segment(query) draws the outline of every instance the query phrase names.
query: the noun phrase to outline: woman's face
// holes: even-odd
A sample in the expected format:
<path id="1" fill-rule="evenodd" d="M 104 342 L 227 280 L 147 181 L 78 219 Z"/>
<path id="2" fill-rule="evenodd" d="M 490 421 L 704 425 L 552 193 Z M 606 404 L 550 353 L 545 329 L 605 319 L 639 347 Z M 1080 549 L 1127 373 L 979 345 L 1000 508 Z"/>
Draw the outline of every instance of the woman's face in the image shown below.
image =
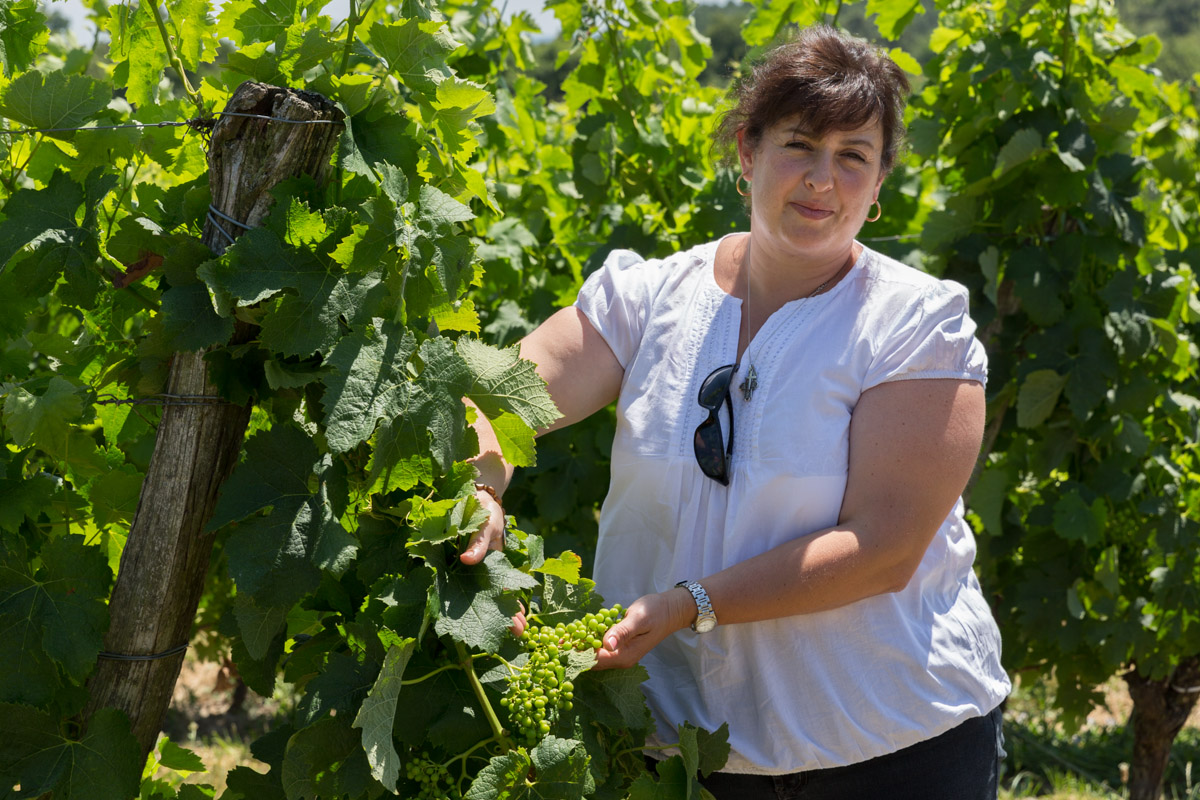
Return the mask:
<path id="1" fill-rule="evenodd" d="M 781 255 L 793 255 L 805 259 L 842 263 L 849 256 L 852 244 L 878 194 L 882 181 L 883 136 L 877 121 L 853 130 L 832 130 L 819 137 L 797 128 L 795 120 L 786 119 L 766 131 L 755 149 L 750 150 L 739 132 L 739 153 L 744 174 L 751 183 L 751 231 L 754 241 Z"/>

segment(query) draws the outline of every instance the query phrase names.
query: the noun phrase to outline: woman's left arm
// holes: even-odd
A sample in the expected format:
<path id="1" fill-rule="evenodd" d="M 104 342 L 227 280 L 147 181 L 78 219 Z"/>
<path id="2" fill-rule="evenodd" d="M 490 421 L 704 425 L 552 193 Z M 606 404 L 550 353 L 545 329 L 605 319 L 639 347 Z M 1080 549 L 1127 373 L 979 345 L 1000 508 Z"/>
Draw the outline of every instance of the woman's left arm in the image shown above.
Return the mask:
<path id="1" fill-rule="evenodd" d="M 914 379 L 884 383 L 863 393 L 851 416 L 847 485 L 837 525 L 801 537 L 710 576 L 694 577 L 705 587 L 720 625 L 752 622 L 831 609 L 869 597 L 903 589 L 912 578 L 932 538 L 963 492 L 978 456 L 984 424 L 985 396 L 978 382 L 953 379 Z M 678 588 L 644 597 L 632 604 L 624 620 L 609 630 L 597 660 L 599 668 L 631 666 L 667 636 L 690 625 L 696 619 L 696 603 L 686 589 Z"/>

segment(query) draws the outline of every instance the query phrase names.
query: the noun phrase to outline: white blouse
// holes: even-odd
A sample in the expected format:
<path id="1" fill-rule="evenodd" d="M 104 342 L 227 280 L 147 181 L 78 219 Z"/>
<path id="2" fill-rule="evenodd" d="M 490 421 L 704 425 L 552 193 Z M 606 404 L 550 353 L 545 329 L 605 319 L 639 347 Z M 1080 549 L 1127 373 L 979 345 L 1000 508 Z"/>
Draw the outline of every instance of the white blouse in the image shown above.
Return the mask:
<path id="1" fill-rule="evenodd" d="M 749 403 L 733 387 L 735 442 L 728 488 L 702 475 L 693 453 L 693 432 L 709 415 L 696 401 L 700 384 L 717 366 L 735 363 L 742 301 L 726 294 L 714 280 L 713 263 L 718 241 L 660 260 L 644 260 L 630 251 L 615 251 L 585 283 L 576 303 L 609 345 L 624 369 L 611 462 L 611 485 L 602 508 L 594 578 L 607 603 L 628 604 L 644 594 L 668 590 L 684 578 L 698 580 L 804 534 L 836 524 L 846 484 L 850 418 L 860 394 L 875 385 L 895 380 L 944 377 L 986 382 L 986 356 L 974 333 L 965 287 L 929 276 L 864 247 L 851 271 L 827 293 L 787 303 L 767 320 L 748 347 L 759 382 Z M 703 636 L 686 629 L 668 637 L 641 661 L 651 675 L 644 688 L 658 730 L 653 744 L 676 743 L 676 727 L 685 721 L 713 731 L 728 721 L 732 751 L 725 772 L 776 774 L 851 764 L 904 748 L 992 710 L 1012 688 L 1000 661 L 1000 636 L 972 568 L 976 545 L 959 501 L 942 525 L 905 590 L 868 598 L 834 610 L 747 624 L 721 625 Z M 721 407 L 723 433 L 728 438 L 728 411 Z"/>

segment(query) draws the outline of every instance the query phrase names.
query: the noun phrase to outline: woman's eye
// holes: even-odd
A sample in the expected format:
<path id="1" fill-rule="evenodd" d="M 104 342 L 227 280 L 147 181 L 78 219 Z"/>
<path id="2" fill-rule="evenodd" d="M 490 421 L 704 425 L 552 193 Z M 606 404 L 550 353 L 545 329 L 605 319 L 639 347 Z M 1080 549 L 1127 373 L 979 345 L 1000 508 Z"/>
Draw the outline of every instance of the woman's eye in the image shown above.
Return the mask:
<path id="1" fill-rule="evenodd" d="M 801 141 L 792 141 L 787 144 L 787 148 L 800 149 L 810 149 L 808 143 Z"/>
<path id="2" fill-rule="evenodd" d="M 848 158 L 862 162 L 865 162 L 866 159 L 860 154 L 856 152 L 848 152 L 843 154 L 843 156 Z"/>

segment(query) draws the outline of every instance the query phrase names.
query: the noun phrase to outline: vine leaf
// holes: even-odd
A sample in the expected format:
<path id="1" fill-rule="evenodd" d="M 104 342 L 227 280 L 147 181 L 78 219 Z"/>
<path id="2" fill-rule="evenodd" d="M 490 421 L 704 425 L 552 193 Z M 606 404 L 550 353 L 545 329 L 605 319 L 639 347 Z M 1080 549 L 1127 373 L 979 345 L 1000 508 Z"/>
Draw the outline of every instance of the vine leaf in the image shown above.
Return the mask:
<path id="1" fill-rule="evenodd" d="M 167 63 L 167 54 L 155 18 L 157 10 L 148 3 L 140 3 L 133 11 L 127 3 L 114 9 L 107 26 L 111 38 L 113 55 L 127 65 L 126 99 L 140 108 L 153 105 L 156 100 L 156 90 Z"/>
<path id="2" fill-rule="evenodd" d="M 376 440 L 378 466 L 387 467 L 412 456 L 430 455 L 442 471 L 447 471 L 456 459 L 464 455 L 465 411 L 462 401 L 470 384 L 471 377 L 468 367 L 449 340 L 439 337 L 422 342 L 418 355 L 423 366 L 420 373 L 412 383 L 406 405 L 397 416 L 382 426 Z"/>
<path id="3" fill-rule="evenodd" d="M 593 780 L 588 770 L 588 757 L 582 743 L 576 740 L 545 736 L 530 753 L 533 766 L 537 771 L 537 783 L 517 786 L 512 798 L 528 798 L 532 800 L 581 800 L 595 789 Z"/>
<path id="4" fill-rule="evenodd" d="M 362 744 L 371 768 L 371 774 L 391 792 L 395 792 L 400 767 L 399 758 L 393 743 L 393 730 L 404 671 L 417 643 L 415 639 L 406 639 L 400 644 L 393 645 L 388 651 L 381 670 L 370 692 L 364 701 L 353 723 L 353 727 L 362 729 Z"/>
<path id="5" fill-rule="evenodd" d="M 925 11 L 920 0 L 868 0 L 865 12 L 867 16 L 875 15 L 875 24 L 882 37 L 887 40 L 896 40 L 918 14 L 924 14 Z"/>
<path id="6" fill-rule="evenodd" d="M 83 188 L 60 170 L 54 174 L 45 189 L 21 189 L 14 193 L 5 206 L 6 219 L 0 223 L 0 269 L 5 268 L 15 254 L 28 245 L 48 259 L 61 264 L 88 259 L 94 254 L 92 234 L 77 223 L 76 212 L 85 199 Z M 50 289 L 48 285 L 39 295 Z"/>
<path id="7" fill-rule="evenodd" d="M 1020 388 L 1017 403 L 1017 423 L 1020 427 L 1032 428 L 1042 424 L 1053 412 L 1061 393 L 1067 382 L 1067 378 L 1054 370 L 1037 370 L 1026 377 Z"/>
<path id="8" fill-rule="evenodd" d="M 332 350 L 327 361 L 334 369 L 334 373 L 325 378 L 326 436 L 331 450 L 336 453 L 346 452 L 371 436 L 378 422 L 396 417 L 408 404 L 410 388 L 406 367 L 416 348 L 416 340 L 410 332 L 392 323 L 375 320 L 371 329 L 363 333 L 354 332 L 343 337 Z"/>
<path id="9" fill-rule="evenodd" d="M 40 446 L 56 451 L 63 450 L 63 445 L 54 443 L 65 443 L 73 423 L 78 421 L 83 411 L 83 402 L 76 387 L 66 378 L 55 376 L 48 382 L 46 390 L 42 395 L 36 396 L 23 387 L 14 388 L 4 402 L 5 425 L 17 446 L 24 447 L 36 442 Z"/>
<path id="10" fill-rule="evenodd" d="M 458 351 L 470 370 L 472 382 L 466 394 L 489 419 L 497 417 L 504 411 L 517 415 L 530 429 L 546 428 L 562 416 L 547 391 L 545 381 L 538 375 L 534 364 L 521 358 L 517 347 L 497 348 L 475 339 L 463 338 L 458 343 Z"/>
<path id="11" fill-rule="evenodd" d="M 311 800 L 315 798 L 352 797 L 363 797 L 372 785 L 370 768 L 362 748 L 361 738 L 351 727 L 347 717 L 338 716 L 323 718 L 312 725 L 296 732 L 288 740 L 283 758 L 282 781 L 287 800 Z M 341 762 L 337 770 L 327 769 L 328 764 Z"/>
<path id="12" fill-rule="evenodd" d="M 60 71 L 45 73 L 34 69 L 17 77 L 5 88 L 0 98 L 0 114 L 32 128 L 76 128 L 107 107 L 112 98 L 112 92 L 110 88 L 92 78 L 80 75 L 68 75 Z M 68 139 L 75 135 L 72 131 L 47 134 L 55 138 Z"/>
<path id="13" fill-rule="evenodd" d="M 283 629 L 286 622 L 287 609 L 279 606 L 259 606 L 250 594 L 240 593 L 234 597 L 234 611 L 245 647 L 253 660 L 265 660 L 275 636 Z"/>
<path id="14" fill-rule="evenodd" d="M 503 554 L 496 551 L 489 553 L 482 565 L 437 572 L 437 581 L 440 604 L 440 612 L 434 626 L 438 634 L 447 635 L 474 648 L 496 652 L 506 640 L 513 617 L 519 610 L 519 602 L 506 590 L 523 588 L 535 583 L 526 574 L 512 568 Z"/>
<path id="15" fill-rule="evenodd" d="M 214 530 L 233 522 L 240 522 L 226 544 L 230 573 L 240 590 L 254 595 L 257 602 L 266 606 L 290 606 L 320 582 L 320 562 L 342 569 L 357 546 L 333 513 L 326 489 L 330 458 L 318 456 L 316 446 L 305 432 L 291 425 L 278 425 L 268 431 L 258 433 L 246 443 L 246 457 L 224 484 L 208 530 Z M 309 488 L 310 477 L 317 478 L 317 491 Z M 269 515 L 246 517 L 269 508 Z"/>
<path id="16" fill-rule="evenodd" d="M 392 23 L 376 22 L 370 29 L 370 45 L 387 65 L 388 69 L 408 87 L 427 95 L 435 93 L 438 81 L 450 75 L 445 63 L 445 57 L 459 47 L 459 43 L 450 36 L 442 22 L 406 19 Z"/>
<path id="17" fill-rule="evenodd" d="M 578 704 L 584 706 L 598 723 L 615 728 L 647 729 L 653 724 L 641 690 L 641 685 L 649 676 L 641 665 L 626 670 L 606 670 L 598 672 L 586 672 L 580 676 L 576 686 L 576 697 Z"/>
<path id="18" fill-rule="evenodd" d="M 463 800 L 498 800 L 502 797 L 510 797 L 506 790 L 523 782 L 532 764 L 524 748 L 495 756 L 479 771 L 466 794 Z"/>
<path id="19" fill-rule="evenodd" d="M 678 729 L 680 751 L 684 762 L 687 774 L 692 775 L 699 773 L 705 777 L 724 766 L 730 752 L 728 740 L 728 724 L 724 723 L 715 732 L 709 732 L 685 721 Z"/>
<path id="20" fill-rule="evenodd" d="M 72 740 L 61 735 L 57 720 L 44 712 L 25 705 L 0 704 L 0 763 L 6 788 L 20 783 L 22 796 L 33 797 L 52 792 L 56 800 L 90 800 L 97 797 L 134 797 L 138 795 L 141 771 L 139 744 L 131 733 L 128 720 L 122 712 L 114 709 L 101 709 L 90 718 L 86 732 L 80 740 Z"/>
<path id="21" fill-rule="evenodd" d="M 45 16 L 40 13 L 37 0 L 18 0 L 14 2 L 0 3 L 0 65 L 5 76 L 11 76 L 14 70 L 23 71 L 33 64 L 37 55 L 43 51 L 49 35 Z"/>
<path id="22" fill-rule="evenodd" d="M 1102 539 L 1107 516 L 1104 500 L 1098 497 L 1089 506 L 1077 491 L 1071 491 L 1058 499 L 1054 506 L 1054 529 L 1056 534 L 1064 539 L 1082 542 L 1089 546 L 1099 543 Z"/>
<path id="23" fill-rule="evenodd" d="M 81 681 L 93 670 L 109 621 L 106 600 L 113 575 L 102 550 L 84 544 L 84 536 L 70 535 L 47 542 L 40 550 L 41 566 L 34 575 L 21 571 L 8 564 L 0 565 L 0 636 L 28 643 L 40 642 L 46 654 L 61 665 L 76 680 Z"/>

